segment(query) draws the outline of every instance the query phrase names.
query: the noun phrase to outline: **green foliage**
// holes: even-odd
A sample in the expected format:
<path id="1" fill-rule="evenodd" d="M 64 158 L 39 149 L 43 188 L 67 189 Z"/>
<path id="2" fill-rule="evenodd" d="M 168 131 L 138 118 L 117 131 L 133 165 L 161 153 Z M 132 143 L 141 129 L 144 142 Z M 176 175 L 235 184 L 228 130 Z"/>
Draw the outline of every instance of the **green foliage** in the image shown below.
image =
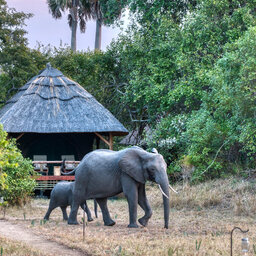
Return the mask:
<path id="1" fill-rule="evenodd" d="M 255 168 L 255 109 L 255 47 L 254 43 L 255 11 L 255 1 L 197 1 L 195 9 L 193 4 L 189 6 L 189 12 L 185 11 L 179 22 L 173 18 L 172 7 L 165 8 L 155 9 L 150 10 L 146 7 L 157 3 L 140 1 L 135 8 L 143 15 L 138 17 L 140 24 L 133 23 L 126 34 L 113 43 L 108 51 L 114 58 L 118 67 L 117 80 L 126 85 L 121 96 L 121 102 L 129 107 L 130 114 L 137 122 L 137 126 L 146 125 L 138 120 L 146 120 L 152 131 L 146 133 L 148 147 L 158 147 L 170 165 L 168 173 L 182 172 L 182 159 L 187 156 L 194 167 L 192 180 L 200 180 L 208 177 L 225 176 L 227 172 L 234 171 L 244 168 Z"/>
<path id="2" fill-rule="evenodd" d="M 33 192 L 34 188 L 36 184 L 34 179 L 30 178 L 34 173 L 32 163 L 31 161 L 22 157 L 21 152 L 17 148 L 15 140 L 7 140 L 7 134 L 0 125 L 0 194 L 8 204 L 15 204 L 20 205 L 26 202 L 26 201 Z"/>
<path id="3" fill-rule="evenodd" d="M 85 88 L 131 130 L 137 130 L 139 135 L 144 137 L 148 147 L 157 147 L 169 164 L 168 173 L 175 179 L 190 169 L 192 182 L 219 176 L 225 176 L 229 173 L 239 173 L 241 169 L 255 168 L 256 144 L 255 104 L 256 100 L 255 72 L 256 54 L 256 21 L 255 0 L 185 1 L 153 1 L 121 0 L 116 5 L 116 0 L 100 1 L 106 24 L 113 22 L 124 6 L 128 5 L 135 20 L 124 34 L 119 36 L 105 52 L 80 52 L 74 53 L 68 49 L 51 49 L 44 51 L 32 51 L 27 49 L 24 31 L 20 31 L 19 42 L 12 46 L 1 43 L 0 47 L 5 47 L 5 66 L 1 66 L 4 72 L 0 76 L 0 99 L 5 98 L 10 89 L 21 86 L 49 60 L 53 65 Z M 27 16 L 22 14 L 18 23 L 22 23 Z M 8 15 L 8 9 L 4 8 L 0 15 Z M 20 56 L 17 62 L 14 61 L 14 52 Z M 7 27 L 14 30 L 18 28 L 7 23 Z M 2 184 L 6 183 L 6 177 L 2 177 Z M 5 2 L 0 0 L 4 7 Z"/>
<path id="4" fill-rule="evenodd" d="M 212 89 L 209 93 L 204 95 L 201 109 L 192 115 L 187 128 L 187 136 L 190 137 L 190 145 L 188 149 L 191 154 L 204 156 L 204 159 L 198 159 L 198 163 L 202 164 L 203 160 L 208 158 L 212 159 L 212 157 L 223 143 L 227 142 L 217 160 L 213 168 L 224 171 L 233 163 L 248 168 L 255 168 L 256 144 L 256 130 L 255 117 L 256 109 L 255 105 L 256 99 L 255 88 L 255 70 L 254 72 L 256 57 L 255 52 L 256 42 L 255 38 L 256 32 L 256 27 L 251 27 L 242 37 L 233 43 L 226 46 L 224 55 L 216 64 L 212 70 L 208 72 L 209 80 Z"/>
<path id="5" fill-rule="evenodd" d="M 143 24 L 148 21 L 155 22 L 159 21 L 158 20 L 155 15 L 158 14 L 165 15 L 166 13 L 170 13 L 171 17 L 174 22 L 179 23 L 181 22 L 183 18 L 189 10 L 193 10 L 196 6 L 198 1 L 194 0 L 180 1 L 168 1 L 164 0 L 152 1 L 130 0 L 128 0 L 129 6 L 130 11 L 135 14 L 137 15 L 137 20 L 142 24 Z"/>
<path id="6" fill-rule="evenodd" d="M 118 25 L 120 20 L 119 19 L 122 13 L 127 5 L 127 0 L 99 0 L 100 7 L 102 18 L 104 25 L 109 25 L 116 24 Z"/>
<path id="7" fill-rule="evenodd" d="M 46 60 L 46 56 L 43 56 L 40 52 L 36 50 L 32 50 L 27 47 L 27 40 L 25 37 L 26 32 L 23 28 L 26 19 L 30 18 L 33 14 L 26 14 L 22 12 L 18 12 L 14 9 L 8 7 L 5 0 L 0 0 L 0 70 L 0 104 L 6 101 L 15 91 L 18 88 L 25 84 L 32 76 L 36 75 L 39 71 L 45 64 Z"/>

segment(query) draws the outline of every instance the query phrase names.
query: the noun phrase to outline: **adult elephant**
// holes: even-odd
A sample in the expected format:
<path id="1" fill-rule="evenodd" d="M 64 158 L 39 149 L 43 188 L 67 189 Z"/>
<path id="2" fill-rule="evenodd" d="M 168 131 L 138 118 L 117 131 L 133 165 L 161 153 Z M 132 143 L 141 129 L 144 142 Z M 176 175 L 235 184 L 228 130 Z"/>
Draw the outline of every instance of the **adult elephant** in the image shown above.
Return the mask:
<path id="1" fill-rule="evenodd" d="M 107 198 L 123 192 L 128 201 L 129 209 L 129 223 L 128 227 L 133 228 L 137 228 L 137 205 L 139 204 L 145 212 L 144 216 L 138 220 L 141 225 L 146 226 L 152 214 L 152 211 L 146 196 L 145 189 L 145 184 L 147 180 L 155 182 L 159 185 L 163 194 L 164 214 L 164 227 L 168 229 L 169 215 L 169 183 L 166 171 L 167 166 L 162 156 L 156 152 L 150 153 L 138 147 L 132 147 L 121 151 L 101 150 L 96 150 L 86 155 L 74 171 L 65 174 L 69 175 L 75 172 L 75 180 L 71 210 L 68 220 L 68 224 L 78 224 L 77 219 L 77 214 L 79 205 L 89 199 L 95 199 L 101 208 L 104 224 L 108 226 L 116 224 L 111 218 L 107 206 Z"/>

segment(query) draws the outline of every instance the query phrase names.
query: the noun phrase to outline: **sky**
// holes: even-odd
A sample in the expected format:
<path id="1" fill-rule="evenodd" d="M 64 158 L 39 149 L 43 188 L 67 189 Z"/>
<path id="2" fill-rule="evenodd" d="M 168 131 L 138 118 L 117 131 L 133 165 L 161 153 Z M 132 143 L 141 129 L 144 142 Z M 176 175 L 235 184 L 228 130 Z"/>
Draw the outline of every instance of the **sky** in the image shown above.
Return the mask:
<path id="1" fill-rule="evenodd" d="M 6 0 L 9 7 L 14 8 L 18 11 L 22 11 L 26 13 L 33 13 L 34 16 L 26 21 L 26 25 L 25 30 L 29 33 L 25 36 L 28 38 L 30 48 L 36 48 L 38 41 L 45 46 L 49 44 L 58 47 L 62 44 L 62 46 L 66 45 L 66 44 L 70 46 L 71 35 L 71 31 L 68 25 L 67 20 L 67 13 L 64 14 L 62 18 L 57 20 L 53 18 L 49 11 L 48 6 L 46 0 Z M 94 21 L 88 21 L 87 24 L 87 28 L 85 33 L 81 33 L 78 27 L 77 32 L 77 50 L 94 50 L 95 30 L 96 26 Z M 120 28 L 103 27 L 102 32 L 102 50 L 105 50 L 107 45 L 109 45 L 112 39 L 117 37 L 120 32 Z"/>

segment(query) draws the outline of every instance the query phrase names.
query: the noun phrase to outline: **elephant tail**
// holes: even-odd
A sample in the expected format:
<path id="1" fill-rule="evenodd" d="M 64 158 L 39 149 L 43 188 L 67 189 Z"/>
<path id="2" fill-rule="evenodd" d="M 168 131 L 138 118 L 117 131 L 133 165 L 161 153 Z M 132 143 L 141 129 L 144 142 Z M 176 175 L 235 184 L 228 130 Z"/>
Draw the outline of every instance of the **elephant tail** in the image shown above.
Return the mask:
<path id="1" fill-rule="evenodd" d="M 65 169 L 65 163 L 66 159 L 64 159 L 61 165 L 61 174 L 66 175 L 73 175 L 75 173 L 76 169 L 76 168 L 69 172 L 66 172 Z"/>
<path id="2" fill-rule="evenodd" d="M 94 207 L 95 217 L 98 218 L 97 209 L 97 203 L 95 198 L 94 201 Z"/>

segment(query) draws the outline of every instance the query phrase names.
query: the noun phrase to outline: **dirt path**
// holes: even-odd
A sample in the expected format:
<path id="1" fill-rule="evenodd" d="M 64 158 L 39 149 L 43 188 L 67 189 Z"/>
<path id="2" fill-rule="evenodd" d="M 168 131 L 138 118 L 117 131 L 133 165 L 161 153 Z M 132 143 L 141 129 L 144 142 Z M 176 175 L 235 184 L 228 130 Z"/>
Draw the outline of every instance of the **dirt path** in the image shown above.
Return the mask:
<path id="1" fill-rule="evenodd" d="M 56 242 L 47 240 L 47 239 L 42 236 L 37 235 L 33 234 L 30 230 L 18 224 L 12 224 L 12 223 L 5 220 L 0 220 L 0 236 L 11 240 L 18 241 L 19 241 L 26 244 L 30 247 L 32 247 L 50 256 L 52 255 L 71 256 L 82 256 L 89 255 L 67 247 Z"/>

